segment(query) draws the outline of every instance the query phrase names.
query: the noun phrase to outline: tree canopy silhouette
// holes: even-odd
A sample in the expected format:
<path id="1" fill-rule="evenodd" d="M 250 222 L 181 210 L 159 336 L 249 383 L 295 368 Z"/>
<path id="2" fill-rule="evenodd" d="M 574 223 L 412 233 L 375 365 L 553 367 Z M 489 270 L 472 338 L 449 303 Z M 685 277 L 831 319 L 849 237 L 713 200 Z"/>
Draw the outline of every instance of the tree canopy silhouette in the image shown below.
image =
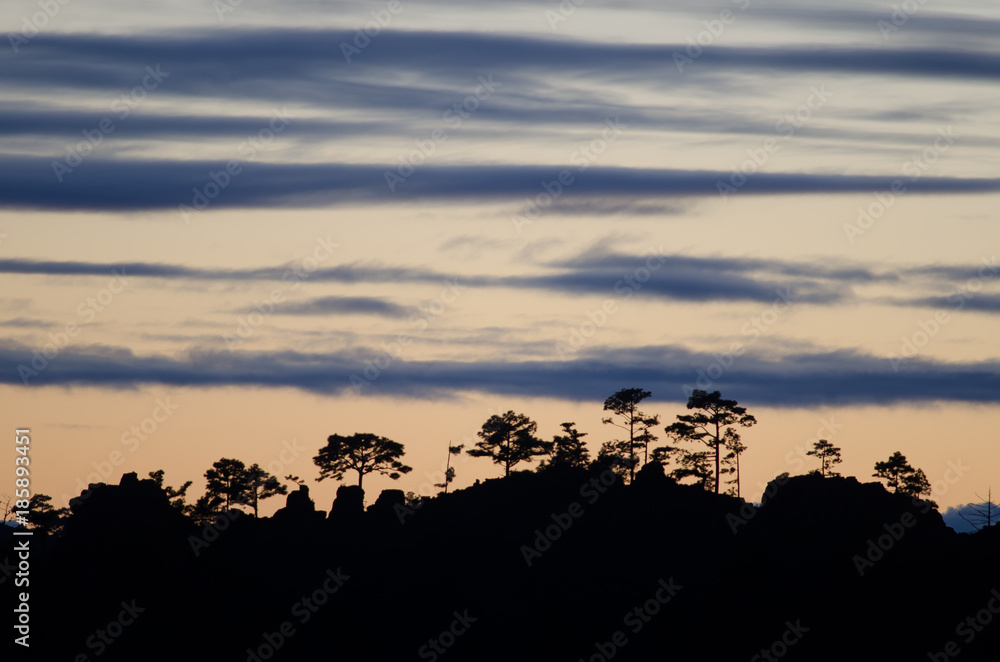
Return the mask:
<path id="1" fill-rule="evenodd" d="M 181 487 L 176 489 L 170 486 L 164 484 L 164 479 L 165 471 L 161 469 L 155 471 L 149 472 L 149 478 L 153 480 L 157 486 L 161 488 L 173 506 L 182 512 L 186 513 L 190 512 L 191 507 L 185 503 L 187 489 L 193 484 L 193 481 L 186 481 Z"/>
<path id="2" fill-rule="evenodd" d="M 542 462 L 540 468 L 566 467 L 571 468 L 586 468 L 590 466 L 589 450 L 582 438 L 588 434 L 577 431 L 574 422 L 565 422 L 561 424 L 564 434 L 554 436 L 552 441 L 550 457 Z"/>
<path id="3" fill-rule="evenodd" d="M 30 497 L 26 519 L 37 531 L 45 533 L 54 533 L 59 531 L 65 518 L 69 516 L 70 510 L 64 507 L 56 509 L 51 503 L 51 496 L 40 493 L 36 493 Z"/>
<path id="4" fill-rule="evenodd" d="M 814 443 L 812 450 L 806 452 L 806 455 L 815 456 L 820 460 L 821 464 L 819 472 L 824 477 L 836 477 L 841 474 L 832 470 L 832 465 L 841 463 L 841 449 L 835 446 L 827 440 L 821 439 Z"/>
<path id="5" fill-rule="evenodd" d="M 534 437 L 538 425 L 526 416 L 510 410 L 502 415 L 493 415 L 483 424 L 482 428 L 477 434 L 481 439 L 474 448 L 466 451 L 468 455 L 475 457 L 488 457 L 505 468 L 505 477 L 509 476 L 511 468 L 523 461 L 531 462 L 535 458 L 549 453 L 551 444 Z"/>
<path id="6" fill-rule="evenodd" d="M 613 425 L 628 432 L 628 439 L 614 440 L 608 450 L 616 449 L 627 463 L 630 479 L 634 479 L 636 463 L 635 451 L 641 447 L 644 451 L 643 463 L 648 462 L 648 444 L 658 438 L 651 433 L 651 427 L 659 424 L 659 416 L 649 416 L 639 410 L 638 406 L 640 402 L 651 396 L 651 392 L 638 388 L 620 389 L 605 400 L 604 410 L 612 412 L 620 418 L 622 422 L 616 422 L 613 416 L 602 419 L 603 423 Z"/>
<path id="7" fill-rule="evenodd" d="M 922 469 L 915 469 L 900 452 L 896 450 L 887 461 L 876 462 L 874 466 L 875 472 L 872 476 L 886 480 L 887 486 L 893 489 L 893 492 L 912 496 L 931 495 L 931 486 Z"/>
<path id="8" fill-rule="evenodd" d="M 246 470 L 246 481 L 247 485 L 246 496 L 246 502 L 253 510 L 255 519 L 259 516 L 258 509 L 259 501 L 278 495 L 286 495 L 289 490 L 274 476 L 255 463 Z"/>
<path id="9" fill-rule="evenodd" d="M 370 433 L 356 433 L 350 436 L 335 434 L 328 437 L 327 445 L 312 459 L 320 469 L 319 481 L 329 477 L 342 480 L 346 471 L 356 471 L 358 475 L 358 487 L 362 487 L 364 476 L 371 473 L 379 473 L 395 480 L 402 474 L 410 472 L 412 468 L 403 464 L 399 459 L 405 454 L 403 445 L 388 438 Z"/>
<path id="10" fill-rule="evenodd" d="M 464 448 L 464 444 L 452 445 L 449 442 L 448 453 L 446 461 L 446 467 L 443 482 L 434 485 L 435 487 L 443 489 L 444 493 L 448 493 L 449 484 L 454 480 L 456 474 L 455 468 L 450 465 L 452 455 L 459 455 Z"/>
<path id="11" fill-rule="evenodd" d="M 710 393 L 697 389 L 691 393 L 686 408 L 697 410 L 695 414 L 677 415 L 677 421 L 665 428 L 667 434 L 677 441 L 686 441 L 703 443 L 714 455 L 714 490 L 716 494 L 720 493 L 720 477 L 722 470 L 722 447 L 733 448 L 741 439 L 733 426 L 749 427 L 757 422 L 754 416 L 746 413 L 746 408 L 739 406 L 736 400 L 722 399 L 719 390 Z M 675 473 L 675 477 L 698 476 L 707 487 L 709 482 L 704 479 L 705 456 L 691 455 L 681 449 L 667 449 L 667 453 L 679 454 L 679 473 Z"/>
<path id="12" fill-rule="evenodd" d="M 223 458 L 213 463 L 213 468 L 206 471 L 205 476 L 207 483 L 205 496 L 210 498 L 217 497 L 225 506 L 226 510 L 232 509 L 235 505 L 245 504 L 248 487 L 248 480 L 245 464 L 240 460 L 229 458 Z"/>
<path id="13" fill-rule="evenodd" d="M 208 470 L 205 475 L 208 482 L 205 495 L 192 506 L 184 506 L 184 495 L 191 482 L 187 483 L 178 491 L 166 486 L 164 490 L 171 499 L 174 506 L 185 512 L 191 512 L 198 519 L 208 519 L 223 506 L 228 510 L 238 505 L 245 505 L 252 508 L 255 518 L 259 516 L 259 501 L 278 495 L 287 494 L 287 488 L 256 463 L 248 468 L 240 459 L 223 458 L 213 464 L 213 468 Z M 163 471 L 150 472 L 150 476 L 161 488 L 163 481 Z"/>

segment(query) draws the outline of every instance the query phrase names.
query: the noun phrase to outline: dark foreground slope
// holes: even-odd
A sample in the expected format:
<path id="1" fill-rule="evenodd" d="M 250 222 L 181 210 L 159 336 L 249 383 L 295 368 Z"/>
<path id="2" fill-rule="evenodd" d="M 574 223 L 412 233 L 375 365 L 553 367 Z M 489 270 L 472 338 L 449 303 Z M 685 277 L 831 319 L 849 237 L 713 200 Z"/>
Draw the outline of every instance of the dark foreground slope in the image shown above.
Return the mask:
<path id="1" fill-rule="evenodd" d="M 796 477 L 771 484 L 762 508 L 671 482 L 654 466 L 646 467 L 633 485 L 623 486 L 610 476 L 578 472 L 520 473 L 428 501 L 414 510 L 400 504 L 401 493 L 385 492 L 376 507 L 362 513 L 353 489 L 343 490 L 329 519 L 314 511 L 306 493 L 290 495 L 288 508 L 258 522 L 246 515 L 218 519 L 216 526 L 201 529 L 179 514 L 154 483 L 126 475 L 121 486 L 98 486 L 79 502 L 59 539 L 32 539 L 32 658 L 48 660 L 570 660 L 666 660 L 684 657 L 711 660 L 944 660 L 949 641 L 962 660 L 1000 660 L 1000 610 L 1000 527 L 971 536 L 952 533 L 931 506 L 849 478 Z M 13 582 L 8 579 L 0 587 L 10 602 Z M 5 540 L 2 547 L 8 559 L 13 542 Z"/>

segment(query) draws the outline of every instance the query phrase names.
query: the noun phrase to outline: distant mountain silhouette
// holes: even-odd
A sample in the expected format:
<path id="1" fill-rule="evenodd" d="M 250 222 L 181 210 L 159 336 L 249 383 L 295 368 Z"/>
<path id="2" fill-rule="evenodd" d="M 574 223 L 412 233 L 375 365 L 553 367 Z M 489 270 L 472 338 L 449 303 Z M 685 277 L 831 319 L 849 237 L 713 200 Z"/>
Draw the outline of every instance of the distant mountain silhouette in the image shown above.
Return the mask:
<path id="1" fill-rule="evenodd" d="M 1000 645 L 1000 597 L 1000 527 L 968 535 L 953 532 L 929 503 L 886 492 L 881 484 L 815 476 L 779 477 L 768 486 L 762 506 L 673 482 L 658 464 L 650 463 L 626 486 L 613 473 L 555 467 L 540 473 L 518 472 L 415 504 L 397 490 L 386 490 L 366 512 L 360 487 L 341 487 L 328 517 L 316 510 L 305 486 L 287 496 L 286 506 L 269 519 L 227 513 L 200 527 L 179 512 L 155 483 L 127 473 L 119 485 L 95 485 L 74 503 L 62 535 L 32 540 L 32 654 L 46 660 L 217 660 L 472 660 L 763 660 L 762 652 L 781 660 L 941 660 L 949 641 L 959 648 L 961 660 L 997 660 Z M 14 538 L 0 529 L 5 558 L 11 558 Z"/>

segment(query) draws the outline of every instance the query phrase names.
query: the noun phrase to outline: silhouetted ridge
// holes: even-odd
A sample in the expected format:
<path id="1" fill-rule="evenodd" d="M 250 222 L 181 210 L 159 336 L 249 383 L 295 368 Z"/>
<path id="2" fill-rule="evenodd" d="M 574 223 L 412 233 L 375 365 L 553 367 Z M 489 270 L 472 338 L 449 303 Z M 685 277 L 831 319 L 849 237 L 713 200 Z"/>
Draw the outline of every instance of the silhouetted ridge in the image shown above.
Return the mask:
<path id="1" fill-rule="evenodd" d="M 651 462 L 627 486 L 613 471 L 554 466 L 541 472 L 520 472 L 423 501 L 409 500 L 398 490 L 385 490 L 366 512 L 360 487 L 342 486 L 326 520 L 301 486 L 272 519 L 231 511 L 195 526 L 154 482 L 126 474 L 119 485 L 95 485 L 73 503 L 73 512 L 51 550 L 33 558 L 33 596 L 38 606 L 38 648 L 44 659 L 73 659 L 88 651 L 87 640 L 132 601 L 145 611 L 99 655 L 105 660 L 263 659 L 285 623 L 295 630 L 273 652 L 274 659 L 430 659 L 431 643 L 448 642 L 442 661 L 600 660 L 619 632 L 628 642 L 614 647 L 614 660 L 750 659 L 764 651 L 782 650 L 780 660 L 920 660 L 956 639 L 955 626 L 988 605 L 991 589 L 1000 585 L 998 528 L 964 536 L 949 531 L 932 505 L 851 478 L 802 476 L 772 480 L 761 507 L 696 486 L 678 484 Z M 995 660 L 999 627 L 986 628 L 961 649 L 962 660 Z"/>

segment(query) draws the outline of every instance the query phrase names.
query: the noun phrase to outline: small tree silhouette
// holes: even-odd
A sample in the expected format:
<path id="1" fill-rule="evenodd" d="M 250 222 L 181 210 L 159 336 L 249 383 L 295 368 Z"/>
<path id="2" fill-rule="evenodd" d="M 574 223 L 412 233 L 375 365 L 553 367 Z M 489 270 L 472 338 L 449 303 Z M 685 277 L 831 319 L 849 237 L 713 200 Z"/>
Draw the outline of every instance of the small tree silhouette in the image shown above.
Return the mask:
<path id="1" fill-rule="evenodd" d="M 893 492 L 910 496 L 930 495 L 931 487 L 923 471 L 915 468 L 908 463 L 905 457 L 897 450 L 885 462 L 876 462 L 874 466 L 875 472 L 872 476 L 886 480 L 888 487 L 892 488 Z"/>
<path id="2" fill-rule="evenodd" d="M 51 496 L 40 493 L 36 493 L 30 497 L 28 511 L 25 518 L 32 527 L 42 533 L 56 533 L 61 530 L 64 520 L 70 513 L 69 508 L 61 508 L 57 509 L 51 505 Z"/>
<path id="3" fill-rule="evenodd" d="M 277 478 L 266 471 L 257 464 L 254 464 L 246 470 L 246 482 L 247 486 L 246 497 L 246 503 L 253 508 L 254 518 L 258 518 L 258 505 L 260 500 L 279 495 L 286 495 L 288 490 Z"/>
<path id="4" fill-rule="evenodd" d="M 1000 506 L 992 502 L 991 489 L 989 489 L 987 498 L 984 502 L 977 504 L 967 504 L 966 508 L 973 513 L 967 518 L 959 509 L 958 513 L 959 517 L 978 530 L 992 526 L 994 522 L 1000 520 Z M 977 498 L 982 498 L 976 493 Z"/>
<path id="5" fill-rule="evenodd" d="M 827 440 L 822 439 L 814 443 L 812 450 L 807 451 L 806 455 L 816 456 L 821 462 L 820 474 L 824 477 L 836 477 L 841 475 L 832 470 L 832 465 L 841 463 L 841 449 L 833 445 Z"/>
<path id="6" fill-rule="evenodd" d="M 235 506 L 247 503 L 248 490 L 249 486 L 246 468 L 242 461 L 230 458 L 223 458 L 213 463 L 213 468 L 206 471 L 205 476 L 207 481 L 206 495 L 210 500 L 214 497 L 218 498 L 228 511 Z"/>
<path id="7" fill-rule="evenodd" d="M 341 481 L 345 472 L 350 470 L 358 472 L 358 486 L 362 487 L 363 477 L 370 473 L 379 473 L 395 480 L 402 474 L 410 472 L 412 468 L 403 464 L 400 460 L 404 453 L 403 445 L 384 437 L 369 433 L 356 433 L 348 437 L 336 434 L 328 436 L 328 442 L 312 460 L 320 469 L 319 482 L 330 476 Z"/>
<path id="8" fill-rule="evenodd" d="M 695 483 L 705 489 L 710 491 L 714 490 L 715 480 L 711 465 L 710 451 L 704 450 L 691 451 L 675 447 L 665 446 L 655 448 L 652 454 L 653 460 L 662 464 L 675 463 L 674 467 L 670 473 L 670 477 L 679 482 L 689 478 L 695 479 Z"/>
<path id="9" fill-rule="evenodd" d="M 732 465 L 722 471 L 726 473 L 734 473 L 734 479 L 726 482 L 735 485 L 734 493 L 736 497 L 741 497 L 740 455 L 746 450 L 746 446 L 737 438 L 727 442 L 726 447 L 730 452 L 723 458 L 725 462 Z"/>
<path id="10" fill-rule="evenodd" d="M 561 424 L 564 434 L 554 436 L 551 445 L 551 453 L 549 459 L 541 462 L 540 469 L 545 469 L 557 467 L 580 468 L 587 468 L 590 464 L 589 451 L 582 438 L 588 434 L 580 432 L 575 428 L 575 422 L 565 422 Z"/>
<path id="11" fill-rule="evenodd" d="M 502 415 L 493 415 L 483 424 L 482 428 L 477 434 L 482 440 L 476 443 L 476 447 L 467 451 L 468 455 L 475 457 L 488 457 L 505 468 L 505 477 L 509 477 L 510 469 L 523 461 L 531 462 L 534 457 L 547 454 L 550 448 L 550 443 L 542 441 L 534 436 L 538 425 L 526 416 L 509 411 Z"/>
<path id="12" fill-rule="evenodd" d="M 464 444 L 457 445 L 453 446 L 449 444 L 448 449 L 448 453 L 446 461 L 446 466 L 445 475 L 443 483 L 435 484 L 435 487 L 442 488 L 447 495 L 449 484 L 454 480 L 456 473 L 454 468 L 450 466 L 451 455 L 459 455 L 464 447 Z"/>
<path id="13" fill-rule="evenodd" d="M 222 497 L 206 493 L 197 499 L 195 503 L 189 506 L 187 512 L 197 524 L 204 524 L 214 520 L 220 512 L 225 501 Z"/>
<path id="14" fill-rule="evenodd" d="M 740 435 L 735 431 L 734 426 L 750 427 L 757 422 L 754 416 L 746 413 L 746 408 L 739 406 L 736 400 L 722 399 L 719 391 L 708 393 L 702 390 L 695 389 L 689 397 L 687 408 L 698 410 L 695 414 L 679 415 L 676 422 L 665 428 L 667 434 L 677 441 L 690 441 L 702 443 L 707 446 L 714 456 L 714 490 L 717 495 L 720 491 L 720 476 L 722 472 L 722 451 L 724 447 L 731 448 L 740 441 Z M 699 457 L 685 457 L 685 452 L 672 448 L 666 448 L 664 454 L 676 454 L 680 452 L 680 474 L 675 473 L 675 478 L 689 476 L 698 476 L 706 486 L 708 482 L 701 477 L 703 460 Z"/>
<path id="15" fill-rule="evenodd" d="M 180 488 L 176 489 L 170 486 L 164 484 L 164 477 L 165 471 L 161 469 L 149 473 L 149 478 L 153 480 L 157 486 L 161 488 L 174 507 L 186 514 L 190 513 L 192 507 L 185 503 L 187 489 L 194 483 L 190 481 L 185 482 Z"/>
<path id="16" fill-rule="evenodd" d="M 9 494 L 5 494 L 0 500 L 0 513 L 2 513 L 2 517 L 0 517 L 0 521 L 6 521 L 13 511 L 12 504 L 14 501 L 13 496 Z"/>
<path id="17" fill-rule="evenodd" d="M 621 389 L 605 400 L 604 411 L 611 411 L 620 418 L 622 422 L 616 422 L 613 417 L 603 418 L 602 422 L 628 431 L 629 435 L 627 439 L 615 440 L 612 447 L 618 450 L 623 458 L 627 457 L 630 480 L 634 479 L 635 467 L 638 462 L 634 452 L 641 447 L 644 451 L 643 463 L 648 463 L 648 445 L 658 438 L 651 433 L 651 427 L 659 424 L 659 416 L 648 416 L 638 409 L 638 403 L 651 396 L 651 392 L 636 388 Z"/>

